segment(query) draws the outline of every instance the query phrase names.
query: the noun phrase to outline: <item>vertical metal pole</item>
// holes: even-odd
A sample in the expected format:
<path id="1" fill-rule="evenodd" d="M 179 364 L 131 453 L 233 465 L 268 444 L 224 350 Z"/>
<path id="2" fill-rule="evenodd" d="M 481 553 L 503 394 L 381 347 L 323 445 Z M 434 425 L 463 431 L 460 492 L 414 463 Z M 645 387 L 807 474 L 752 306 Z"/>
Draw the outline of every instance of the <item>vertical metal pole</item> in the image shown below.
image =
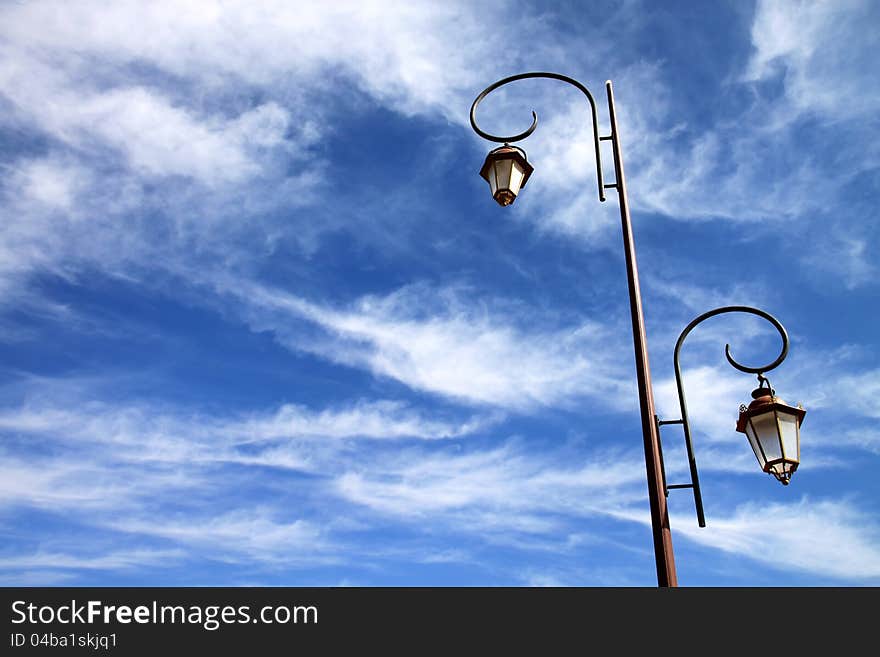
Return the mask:
<path id="1" fill-rule="evenodd" d="M 658 428 L 656 423 L 645 330 L 635 250 L 627 197 L 625 178 L 613 97 L 612 82 L 607 80 L 606 84 L 611 128 L 611 138 L 616 175 L 615 186 L 618 192 L 628 282 L 640 410 L 644 442 L 649 500 L 651 514 L 658 585 L 662 587 L 677 587 L 677 580 L 668 512 L 662 477 L 662 464 Z"/>

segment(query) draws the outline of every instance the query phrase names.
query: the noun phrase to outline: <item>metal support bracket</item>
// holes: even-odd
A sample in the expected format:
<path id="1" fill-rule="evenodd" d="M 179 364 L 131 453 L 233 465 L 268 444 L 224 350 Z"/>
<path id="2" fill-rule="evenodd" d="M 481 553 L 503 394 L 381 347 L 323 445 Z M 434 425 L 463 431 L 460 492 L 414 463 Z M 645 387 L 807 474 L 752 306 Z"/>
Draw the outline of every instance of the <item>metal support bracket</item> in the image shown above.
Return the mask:
<path id="1" fill-rule="evenodd" d="M 679 484 L 668 484 L 666 478 L 664 461 L 661 447 L 660 455 L 661 457 L 661 466 L 664 490 L 666 496 L 668 497 L 670 490 L 683 489 L 694 489 L 695 499 L 701 499 L 701 495 L 698 478 L 691 477 L 691 483 Z M 670 420 L 661 420 L 655 414 L 655 419 L 662 446 L 662 436 L 660 430 L 661 427 L 667 425 L 684 425 L 684 419 Z M 705 521 L 702 511 L 702 505 L 698 504 L 697 509 L 698 521 L 700 526 L 705 528 Z"/>

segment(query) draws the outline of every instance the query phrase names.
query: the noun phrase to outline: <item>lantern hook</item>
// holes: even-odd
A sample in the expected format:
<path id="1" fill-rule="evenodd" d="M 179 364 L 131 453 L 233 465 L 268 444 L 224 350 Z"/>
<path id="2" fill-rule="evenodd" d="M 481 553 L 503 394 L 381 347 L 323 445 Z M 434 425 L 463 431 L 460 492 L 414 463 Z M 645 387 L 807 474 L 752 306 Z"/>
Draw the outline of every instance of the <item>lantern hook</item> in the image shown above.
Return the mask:
<path id="1" fill-rule="evenodd" d="M 770 392 L 771 396 L 775 393 L 767 377 L 763 376 L 763 372 L 757 373 L 757 377 L 759 384 L 758 389 L 761 390 L 765 388 Z"/>

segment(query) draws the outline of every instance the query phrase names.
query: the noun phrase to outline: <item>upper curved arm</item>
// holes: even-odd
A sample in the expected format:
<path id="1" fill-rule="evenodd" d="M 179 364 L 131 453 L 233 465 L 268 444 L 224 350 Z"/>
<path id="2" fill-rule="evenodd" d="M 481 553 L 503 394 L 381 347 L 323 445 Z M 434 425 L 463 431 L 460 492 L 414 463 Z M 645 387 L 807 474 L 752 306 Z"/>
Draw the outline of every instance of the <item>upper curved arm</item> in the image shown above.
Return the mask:
<path id="1" fill-rule="evenodd" d="M 532 78 L 544 78 L 560 80 L 578 88 L 586 97 L 590 105 L 592 118 L 592 129 L 596 159 L 597 176 L 600 202 L 605 200 L 598 129 L 598 115 L 595 100 L 589 90 L 577 80 L 561 74 L 546 72 L 530 72 L 507 77 L 494 83 L 482 91 L 473 102 L 470 112 L 470 122 L 473 129 L 477 134 L 485 139 L 498 143 L 512 143 L 523 140 L 532 134 L 537 126 L 537 114 L 532 110 L 532 124 L 523 132 L 510 136 L 497 136 L 482 130 L 477 124 L 475 114 L 479 103 L 491 92 L 504 85 L 518 80 Z"/>
<path id="2" fill-rule="evenodd" d="M 767 312 L 756 308 L 745 306 L 727 306 L 714 309 L 702 314 L 689 323 L 681 333 L 676 344 L 674 354 L 674 363 L 677 375 L 680 371 L 679 364 L 679 353 L 685 338 L 697 325 L 709 318 L 723 313 L 740 312 L 756 315 L 768 320 L 778 331 L 782 339 L 782 350 L 778 357 L 769 364 L 759 367 L 748 367 L 741 364 L 732 357 L 729 344 L 725 344 L 725 355 L 729 363 L 735 368 L 745 373 L 761 374 L 777 367 L 786 358 L 789 347 L 789 340 L 786 330 L 778 320 Z"/>

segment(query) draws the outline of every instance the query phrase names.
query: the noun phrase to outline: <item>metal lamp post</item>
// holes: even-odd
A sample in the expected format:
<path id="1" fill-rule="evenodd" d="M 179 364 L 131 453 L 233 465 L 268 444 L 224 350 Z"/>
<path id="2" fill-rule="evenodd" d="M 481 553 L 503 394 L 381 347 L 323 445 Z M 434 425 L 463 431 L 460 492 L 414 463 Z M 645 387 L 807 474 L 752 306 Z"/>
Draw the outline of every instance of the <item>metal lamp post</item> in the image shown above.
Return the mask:
<path id="1" fill-rule="evenodd" d="M 492 84 L 476 97 L 470 111 L 470 121 L 475 132 L 487 140 L 508 145 L 529 137 L 537 126 L 537 114 L 532 112 L 533 122 L 525 132 L 508 137 L 500 137 L 481 130 L 476 123 L 475 112 L 480 102 L 495 89 L 514 81 L 531 78 L 548 78 L 568 83 L 581 91 L 590 105 L 596 164 L 599 201 L 605 202 L 605 189 L 615 189 L 618 195 L 628 286 L 640 411 L 644 447 L 656 566 L 659 586 L 678 586 L 663 476 L 659 430 L 656 420 L 650 373 L 647 344 L 635 250 L 628 203 L 622 156 L 611 81 L 606 81 L 606 87 L 611 131 L 609 135 L 599 136 L 597 106 L 592 94 L 584 85 L 570 77 L 550 72 L 530 72 L 507 77 Z M 611 141 L 614 164 L 615 182 L 604 183 L 601 161 L 600 141 Z M 493 196 L 503 205 L 511 204 L 517 193 L 510 190 L 499 199 L 497 190 L 493 190 Z M 499 149 L 489 155 L 486 164 L 495 168 Z M 501 189 L 510 181 L 501 181 Z"/>
<path id="2" fill-rule="evenodd" d="M 675 363 L 682 414 L 681 420 L 662 421 L 656 416 L 653 396 L 640 288 L 620 142 L 611 81 L 605 82 L 610 122 L 610 134 L 599 136 L 597 105 L 591 92 L 577 80 L 557 73 L 529 72 L 504 78 L 489 86 L 478 95 L 471 106 L 470 120 L 473 130 L 484 139 L 504 145 L 489 152 L 480 174 L 488 182 L 494 199 L 503 207 L 512 204 L 533 171 L 525 152 L 512 144 L 530 136 L 537 127 L 537 114 L 532 112 L 532 125 L 523 132 L 509 137 L 496 136 L 480 129 L 475 118 L 476 108 L 489 93 L 511 82 L 532 78 L 544 78 L 562 81 L 580 90 L 590 104 L 599 200 L 604 202 L 606 189 L 615 189 L 618 195 L 628 287 L 639 401 L 658 585 L 662 587 L 678 586 L 666 497 L 671 488 L 693 488 L 700 526 L 705 526 L 697 474 L 678 363 L 678 354 L 684 337 L 702 320 L 723 312 L 742 311 L 760 315 L 770 320 L 782 333 L 784 344 L 783 354 L 773 363 L 760 369 L 745 368 L 734 361 L 727 350 L 728 361 L 740 370 L 758 373 L 760 382 L 763 378 L 762 373 L 778 365 L 785 357 L 788 347 L 787 335 L 778 321 L 762 311 L 740 306 L 716 309 L 697 318 L 682 333 L 675 350 Z M 762 468 L 786 484 L 797 465 L 798 431 L 804 411 L 785 406 L 768 388 L 761 390 L 750 407 L 743 407 L 737 429 L 746 433 Z M 660 427 L 664 424 L 684 424 L 692 483 L 667 486 L 660 439 Z M 603 176 L 600 141 L 611 141 L 615 179 L 613 183 L 606 183 Z"/>

